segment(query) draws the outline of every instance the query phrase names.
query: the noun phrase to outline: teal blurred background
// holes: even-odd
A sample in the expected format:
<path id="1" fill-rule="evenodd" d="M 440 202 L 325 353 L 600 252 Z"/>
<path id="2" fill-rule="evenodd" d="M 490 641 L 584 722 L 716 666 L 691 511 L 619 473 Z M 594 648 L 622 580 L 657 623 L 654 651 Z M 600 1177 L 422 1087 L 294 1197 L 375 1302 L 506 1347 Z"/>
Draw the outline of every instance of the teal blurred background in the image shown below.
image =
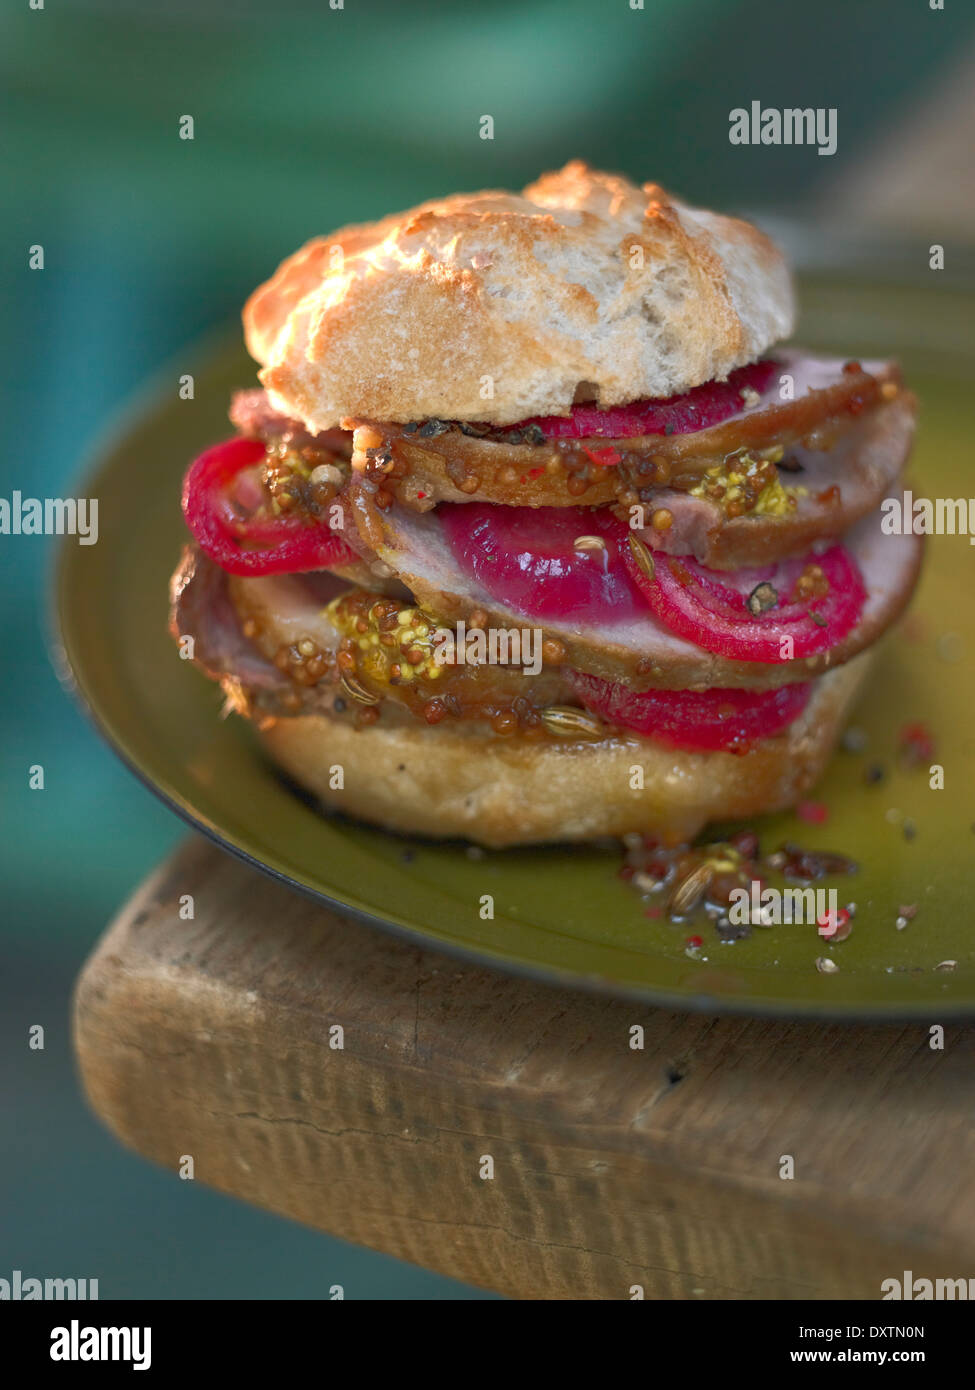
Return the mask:
<path id="1" fill-rule="evenodd" d="M 124 401 L 164 366 L 174 382 L 201 333 L 236 319 L 247 293 L 307 237 L 456 189 L 520 185 L 573 156 L 666 185 L 695 201 L 763 216 L 770 226 L 843 227 L 833 189 L 850 189 L 851 218 L 870 228 L 869 171 L 896 164 L 899 132 L 922 127 L 972 45 L 975 9 L 957 4 L 935 13 L 924 0 L 827 0 L 807 5 L 703 0 L 539 0 L 449 5 L 347 0 L 343 9 L 290 3 L 77 3 L 30 10 L 28 0 L 4 0 L 0 21 L 5 156 L 0 176 L 3 422 L 0 496 L 77 494 L 77 471 Z M 120 1151 L 84 1108 L 73 1073 L 67 1025 L 70 985 L 93 941 L 125 897 L 185 831 L 115 760 L 60 689 L 47 659 L 47 595 L 53 540 L 0 536 L 0 649 L 3 661 L 0 773 L 0 1116 L 0 1273 L 99 1277 L 103 1297 L 322 1297 L 337 1282 L 350 1298 L 479 1298 L 487 1295 L 292 1226 L 154 1169 Z M 832 159 L 808 149 L 729 146 L 728 111 L 755 98 L 770 106 L 837 106 L 840 148 Z M 800 255 L 830 261 L 827 231 L 793 239 Z M 27 1051 L 27 1028 L 41 1022 L 48 1033 L 44 1052 Z M 44 244 L 45 270 L 27 269 L 28 246 Z M 44 765 L 45 790 L 28 790 L 28 766 Z M 178 139 L 179 117 L 194 116 L 195 140 Z M 495 118 L 493 142 L 477 135 L 483 114 Z M 173 459 L 174 491 L 186 461 Z"/>

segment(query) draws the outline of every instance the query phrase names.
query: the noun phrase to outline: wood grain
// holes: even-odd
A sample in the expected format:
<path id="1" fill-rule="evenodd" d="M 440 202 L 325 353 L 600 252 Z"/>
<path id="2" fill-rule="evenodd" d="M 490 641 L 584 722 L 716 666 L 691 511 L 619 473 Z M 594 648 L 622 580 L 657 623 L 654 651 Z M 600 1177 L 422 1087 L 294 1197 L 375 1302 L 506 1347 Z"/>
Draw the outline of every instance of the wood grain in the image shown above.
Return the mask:
<path id="1" fill-rule="evenodd" d="M 175 854 L 120 914 L 89 961 L 76 989 L 75 1040 L 84 1084 L 94 1109 L 125 1144 L 175 1173 L 182 1155 L 193 1155 L 196 1180 L 309 1225 L 519 1299 L 629 1298 L 639 1285 L 648 1299 L 877 1298 L 888 1276 L 967 1277 L 975 1272 L 975 1028 L 947 1025 L 944 1051 L 931 1050 L 925 1025 L 868 1028 L 679 1015 L 505 976 L 437 955 L 338 917 L 194 838 Z M 795 1178 L 779 1177 L 782 1155 L 794 1157 Z M 643 1051 L 629 1046 L 634 1024 L 646 1030 Z M 179 917 L 182 896 L 193 896 L 194 920 Z M 494 1178 L 480 1176 L 484 1155 L 493 1158 Z"/>

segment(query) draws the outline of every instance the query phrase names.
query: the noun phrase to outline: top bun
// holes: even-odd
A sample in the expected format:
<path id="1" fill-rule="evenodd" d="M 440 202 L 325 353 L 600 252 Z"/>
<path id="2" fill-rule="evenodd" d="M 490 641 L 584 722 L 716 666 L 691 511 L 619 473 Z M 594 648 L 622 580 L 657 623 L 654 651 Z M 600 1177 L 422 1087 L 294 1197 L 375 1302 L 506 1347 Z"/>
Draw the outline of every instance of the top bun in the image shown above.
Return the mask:
<path id="1" fill-rule="evenodd" d="M 282 264 L 272 278 L 252 295 L 243 314 L 247 344 L 274 406 L 319 432 L 350 418 L 400 422 L 433 418 L 509 424 L 537 415 L 567 415 L 574 401 L 590 400 L 602 407 L 678 394 L 754 360 L 793 329 L 793 296 L 785 258 L 769 239 L 748 223 L 685 205 L 651 183 L 642 188 L 576 161 L 528 186 L 521 196 L 493 191 L 453 196 L 311 241 Z"/>

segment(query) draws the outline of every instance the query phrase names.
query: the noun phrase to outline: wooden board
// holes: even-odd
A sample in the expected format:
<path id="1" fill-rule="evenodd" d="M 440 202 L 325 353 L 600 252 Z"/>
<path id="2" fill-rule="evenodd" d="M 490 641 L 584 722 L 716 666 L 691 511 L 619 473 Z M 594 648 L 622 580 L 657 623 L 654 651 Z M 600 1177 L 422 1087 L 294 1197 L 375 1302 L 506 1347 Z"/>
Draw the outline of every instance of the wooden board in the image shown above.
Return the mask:
<path id="1" fill-rule="evenodd" d="M 76 995 L 75 1036 L 83 1081 L 93 1108 L 127 1146 L 176 1172 L 184 1154 L 193 1156 L 195 1179 L 311 1226 L 516 1298 L 631 1298 L 637 1285 L 648 1299 L 879 1298 L 886 1277 L 968 1278 L 975 1268 L 975 1027 L 945 1025 L 943 1049 L 931 1049 L 928 1026 L 862 1027 L 678 1015 L 488 972 L 348 922 L 194 838 L 166 863 L 119 915 L 85 967 Z M 636 1026 L 644 1030 L 642 1050 L 630 1046 Z"/>

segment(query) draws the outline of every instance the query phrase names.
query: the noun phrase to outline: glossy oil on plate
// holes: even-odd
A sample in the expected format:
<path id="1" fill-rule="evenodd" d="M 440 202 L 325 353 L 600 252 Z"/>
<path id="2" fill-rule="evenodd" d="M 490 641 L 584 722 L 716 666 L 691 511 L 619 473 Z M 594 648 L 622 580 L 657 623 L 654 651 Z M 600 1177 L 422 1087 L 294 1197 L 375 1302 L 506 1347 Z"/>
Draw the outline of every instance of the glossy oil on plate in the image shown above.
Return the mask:
<path id="1" fill-rule="evenodd" d="M 813 926 L 781 925 L 723 944 L 711 925 L 683 927 L 648 917 L 641 898 L 617 876 L 622 854 L 613 846 L 473 852 L 463 844 L 413 841 L 318 812 L 269 766 L 245 722 L 220 718 L 221 692 L 178 655 L 167 631 L 167 582 L 186 537 L 179 508 L 180 482 L 187 463 L 207 445 L 231 433 L 225 416 L 231 390 L 254 385 L 254 365 L 230 338 L 174 371 L 102 448 L 77 493 L 99 498 L 99 541 L 93 546 L 64 543 L 56 582 L 61 640 L 77 692 L 104 734 L 134 771 L 181 815 L 234 853 L 360 919 L 493 966 L 685 1009 L 859 1019 L 908 1017 L 937 1019 L 975 1013 L 975 726 L 975 606 L 972 601 L 975 554 L 967 536 L 935 536 L 928 542 L 925 572 L 910 616 L 884 642 L 852 721 L 867 737 L 862 753 L 838 752 L 813 796 L 829 813 L 821 825 L 785 813 L 755 822 L 765 851 L 787 840 L 847 854 L 861 866 L 856 876 L 828 884 L 857 905 L 852 936 L 826 947 Z M 921 426 L 912 471 L 916 492 L 960 499 L 975 493 L 969 460 L 973 418 L 971 328 L 975 296 L 928 289 L 873 287 L 820 279 L 803 285 L 803 344 L 852 356 L 898 356 L 921 401 Z M 906 771 L 896 757 L 900 729 L 919 721 L 931 731 L 945 786 L 924 767 Z M 195 367 L 195 400 L 178 399 L 177 376 Z M 481 920 L 480 902 L 488 893 L 494 899 L 494 920 Z M 901 906 L 918 907 L 907 927 L 896 928 Z M 701 951 L 687 955 L 688 930 L 703 936 Z M 823 974 L 815 965 L 818 956 L 832 957 L 839 970 Z M 885 770 L 880 782 L 864 776 L 872 764 Z"/>

